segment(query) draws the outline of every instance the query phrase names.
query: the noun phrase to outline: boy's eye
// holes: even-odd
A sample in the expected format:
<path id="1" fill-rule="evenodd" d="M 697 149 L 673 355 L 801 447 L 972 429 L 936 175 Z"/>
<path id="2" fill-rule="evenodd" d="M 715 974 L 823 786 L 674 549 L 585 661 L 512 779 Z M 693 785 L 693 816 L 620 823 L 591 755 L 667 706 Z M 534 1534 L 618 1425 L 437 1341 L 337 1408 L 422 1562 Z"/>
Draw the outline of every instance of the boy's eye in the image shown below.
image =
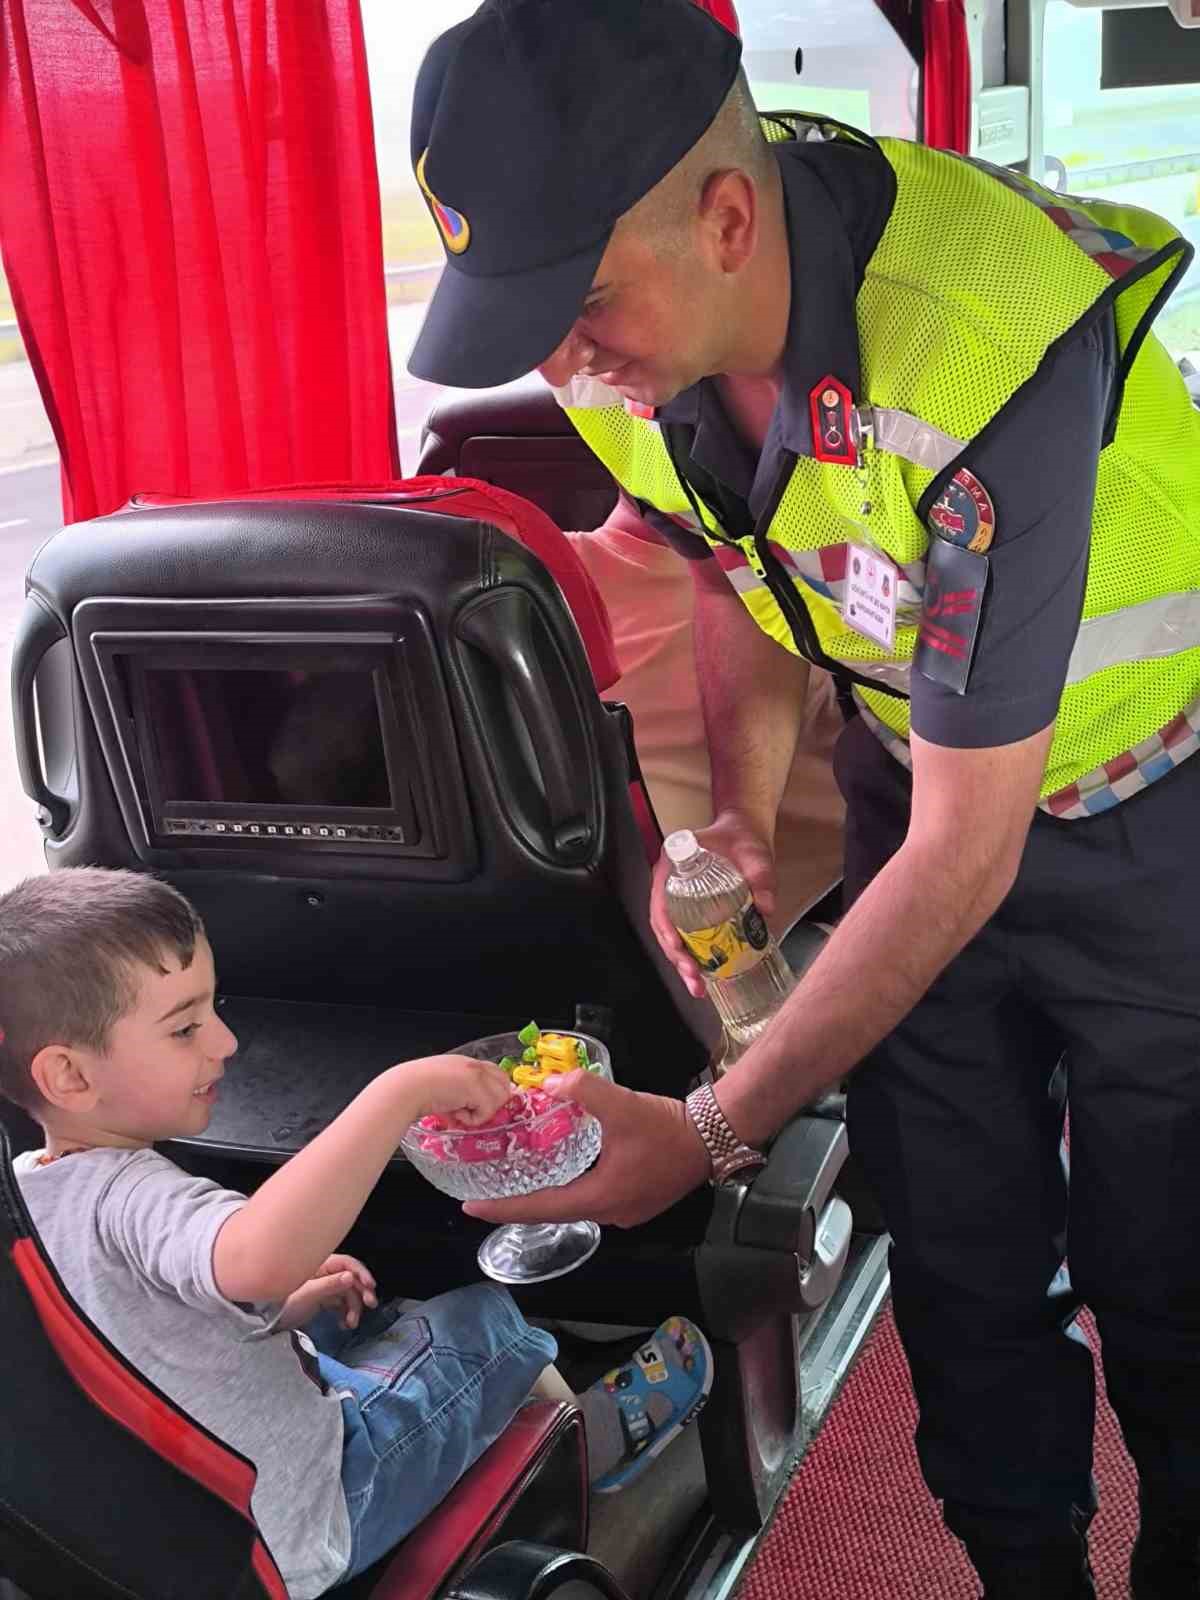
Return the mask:
<path id="1" fill-rule="evenodd" d="M 173 1031 L 172 1036 L 179 1039 L 189 1039 L 198 1029 L 201 1024 L 193 1022 L 177 1030 Z"/>

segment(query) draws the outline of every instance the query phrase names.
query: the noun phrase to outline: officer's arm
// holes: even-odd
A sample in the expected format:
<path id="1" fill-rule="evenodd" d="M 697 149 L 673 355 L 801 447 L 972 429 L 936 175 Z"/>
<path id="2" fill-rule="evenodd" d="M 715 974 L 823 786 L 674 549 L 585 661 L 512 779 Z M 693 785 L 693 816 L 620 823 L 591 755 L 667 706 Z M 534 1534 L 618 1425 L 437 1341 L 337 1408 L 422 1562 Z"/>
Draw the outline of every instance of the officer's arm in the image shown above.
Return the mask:
<path id="1" fill-rule="evenodd" d="M 769 846 L 773 844 L 777 813 L 791 767 L 808 692 L 809 663 L 780 646 L 757 626 L 715 559 L 691 562 L 694 590 L 694 637 L 697 675 L 710 758 L 714 817 L 740 815 Z"/>
<path id="2" fill-rule="evenodd" d="M 1017 743 L 991 748 L 953 749 L 912 739 L 914 786 L 912 818 L 905 843 L 868 886 L 806 974 L 774 1026 L 721 1081 L 716 1093 L 732 1126 L 750 1142 L 763 1140 L 823 1089 L 843 1078 L 912 1008 L 942 970 L 996 910 L 1013 883 L 1038 796 L 1053 726 Z"/>
<path id="3" fill-rule="evenodd" d="M 983 610 L 965 682 L 952 683 L 914 663 L 911 703 L 913 798 L 909 829 L 904 843 L 856 902 L 805 977 L 777 1022 L 731 1071 L 716 1091 L 734 1127 L 747 1138 L 765 1137 L 821 1089 L 844 1077 L 904 1016 L 1002 901 L 1013 881 L 1041 787 L 1084 598 L 1098 463 L 1111 399 L 1115 356 L 1111 317 L 1093 321 L 1048 354 L 1034 381 L 1024 385 L 971 449 L 970 470 L 994 500 L 995 530 Z"/>

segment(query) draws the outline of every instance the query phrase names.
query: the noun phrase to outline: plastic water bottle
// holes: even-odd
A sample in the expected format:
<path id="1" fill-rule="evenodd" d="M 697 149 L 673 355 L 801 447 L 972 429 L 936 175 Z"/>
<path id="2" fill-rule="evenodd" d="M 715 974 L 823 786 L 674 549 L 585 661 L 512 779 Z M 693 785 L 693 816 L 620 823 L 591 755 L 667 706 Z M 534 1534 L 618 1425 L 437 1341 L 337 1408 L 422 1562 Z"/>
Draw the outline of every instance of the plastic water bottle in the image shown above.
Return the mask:
<path id="1" fill-rule="evenodd" d="M 730 861 L 702 847 L 691 830 L 681 830 L 668 835 L 663 846 L 673 868 L 665 886 L 666 909 L 673 923 L 699 967 L 733 1048 L 725 1056 L 726 1065 L 765 1029 L 793 987 L 793 974 L 771 935 L 744 876 Z"/>

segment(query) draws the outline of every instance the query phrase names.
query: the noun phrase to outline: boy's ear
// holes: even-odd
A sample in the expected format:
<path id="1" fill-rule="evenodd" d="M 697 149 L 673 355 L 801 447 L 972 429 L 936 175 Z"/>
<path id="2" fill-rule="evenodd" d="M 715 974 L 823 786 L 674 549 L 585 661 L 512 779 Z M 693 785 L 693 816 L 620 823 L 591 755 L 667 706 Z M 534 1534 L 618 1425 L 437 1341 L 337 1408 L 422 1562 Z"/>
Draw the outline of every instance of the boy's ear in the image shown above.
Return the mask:
<path id="1" fill-rule="evenodd" d="M 96 1091 L 91 1074 L 80 1052 L 68 1046 L 54 1044 L 43 1047 L 30 1063 L 30 1074 L 43 1100 L 59 1109 L 70 1112 L 88 1112 L 95 1106 Z"/>

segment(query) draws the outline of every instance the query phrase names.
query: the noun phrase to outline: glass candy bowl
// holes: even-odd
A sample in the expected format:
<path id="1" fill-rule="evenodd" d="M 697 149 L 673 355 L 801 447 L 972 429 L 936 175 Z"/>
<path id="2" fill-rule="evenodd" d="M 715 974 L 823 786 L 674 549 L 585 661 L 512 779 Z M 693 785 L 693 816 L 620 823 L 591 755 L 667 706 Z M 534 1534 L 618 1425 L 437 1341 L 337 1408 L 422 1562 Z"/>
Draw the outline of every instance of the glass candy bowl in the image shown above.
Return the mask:
<path id="1" fill-rule="evenodd" d="M 468 1129 L 411 1126 L 400 1144 L 409 1162 L 437 1189 L 459 1200 L 482 1200 L 518 1196 L 571 1182 L 589 1168 L 602 1146 L 599 1121 L 573 1102 L 563 1100 L 499 1125 Z M 567 1274 L 588 1259 L 599 1245 L 600 1228 L 592 1221 L 564 1223 L 508 1224 L 494 1229 L 480 1247 L 477 1258 L 484 1273 L 497 1282 L 517 1284 L 545 1281 Z M 454 1048 L 452 1053 L 495 1063 L 505 1056 L 520 1058 L 523 1045 L 515 1032 L 486 1037 Z M 602 1042 L 578 1031 L 556 1030 L 560 1036 L 583 1041 L 594 1070 L 611 1079 L 610 1053 Z"/>

